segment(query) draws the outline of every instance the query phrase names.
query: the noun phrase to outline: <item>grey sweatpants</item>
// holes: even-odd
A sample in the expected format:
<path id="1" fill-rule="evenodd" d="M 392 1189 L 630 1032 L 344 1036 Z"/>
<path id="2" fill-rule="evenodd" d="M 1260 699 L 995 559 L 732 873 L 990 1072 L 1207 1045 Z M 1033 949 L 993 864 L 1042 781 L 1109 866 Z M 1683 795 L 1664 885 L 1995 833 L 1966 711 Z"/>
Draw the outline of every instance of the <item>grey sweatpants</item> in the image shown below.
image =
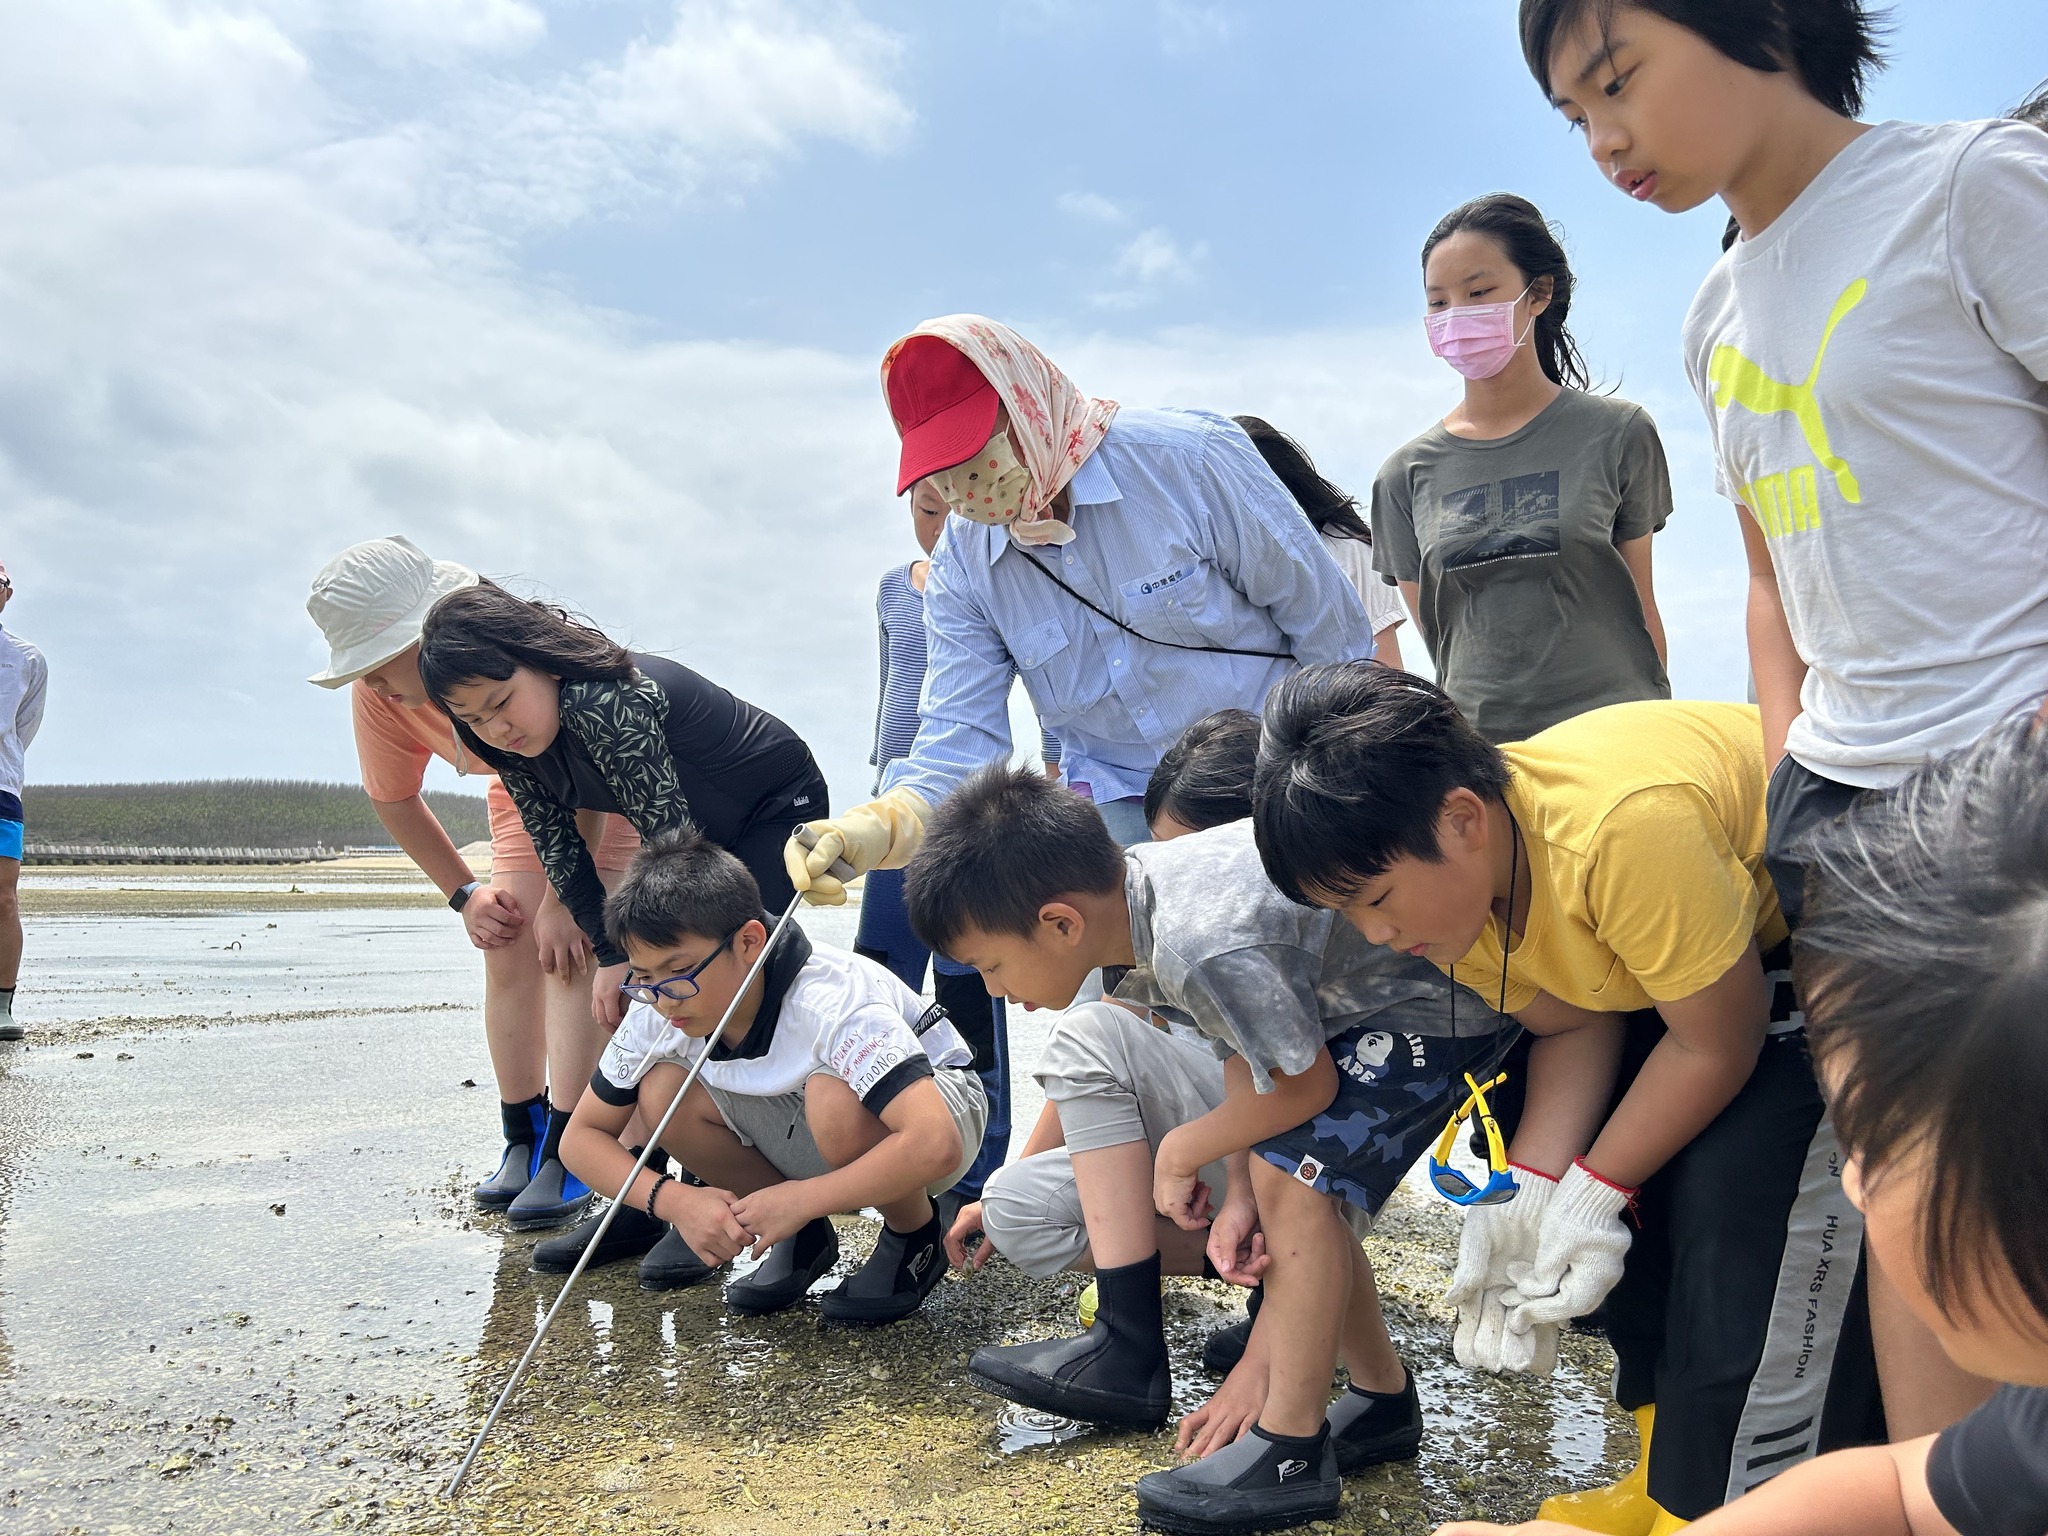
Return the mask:
<path id="1" fill-rule="evenodd" d="M 982 1223 L 997 1249 L 1028 1274 L 1045 1277 L 1073 1266 L 1087 1252 L 1088 1238 L 1069 1154 L 1142 1141 L 1154 1151 L 1169 1131 L 1216 1108 L 1225 1096 L 1223 1064 L 1205 1044 L 1170 1034 L 1116 1003 L 1088 1002 L 1069 1008 L 1052 1028 L 1034 1076 L 1059 1115 L 1066 1145 L 1004 1166 L 991 1175 L 983 1194 Z M 1225 1190 L 1226 1168 L 1219 1160 L 1199 1173 L 1220 1206 Z"/>

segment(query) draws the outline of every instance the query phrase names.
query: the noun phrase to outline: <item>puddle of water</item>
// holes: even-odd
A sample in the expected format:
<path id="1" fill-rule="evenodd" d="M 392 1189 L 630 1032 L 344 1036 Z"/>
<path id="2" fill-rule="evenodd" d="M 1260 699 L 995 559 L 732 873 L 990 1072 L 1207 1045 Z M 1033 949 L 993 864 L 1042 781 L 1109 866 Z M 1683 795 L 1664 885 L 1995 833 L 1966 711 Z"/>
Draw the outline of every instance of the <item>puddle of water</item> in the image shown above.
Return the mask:
<path id="1" fill-rule="evenodd" d="M 1073 1420 L 1006 1403 L 995 1415 L 996 1450 L 1006 1456 L 1063 1445 L 1093 1434 L 1096 1427 Z"/>

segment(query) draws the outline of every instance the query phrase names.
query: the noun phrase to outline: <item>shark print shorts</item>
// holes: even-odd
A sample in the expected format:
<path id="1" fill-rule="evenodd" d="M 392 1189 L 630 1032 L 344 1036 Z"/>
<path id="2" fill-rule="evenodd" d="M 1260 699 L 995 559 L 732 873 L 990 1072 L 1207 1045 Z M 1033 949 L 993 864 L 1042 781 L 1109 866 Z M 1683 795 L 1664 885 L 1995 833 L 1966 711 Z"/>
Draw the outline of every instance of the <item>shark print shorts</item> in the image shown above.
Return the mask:
<path id="1" fill-rule="evenodd" d="M 1463 1098 L 1467 1072 L 1483 1085 L 1521 1031 L 1513 1026 L 1489 1035 L 1457 1038 L 1376 1030 L 1370 1020 L 1327 1041 L 1338 1074 L 1339 1090 L 1328 1108 L 1307 1122 L 1255 1145 L 1257 1155 L 1313 1189 L 1374 1215 L 1415 1162 L 1427 1151 Z"/>

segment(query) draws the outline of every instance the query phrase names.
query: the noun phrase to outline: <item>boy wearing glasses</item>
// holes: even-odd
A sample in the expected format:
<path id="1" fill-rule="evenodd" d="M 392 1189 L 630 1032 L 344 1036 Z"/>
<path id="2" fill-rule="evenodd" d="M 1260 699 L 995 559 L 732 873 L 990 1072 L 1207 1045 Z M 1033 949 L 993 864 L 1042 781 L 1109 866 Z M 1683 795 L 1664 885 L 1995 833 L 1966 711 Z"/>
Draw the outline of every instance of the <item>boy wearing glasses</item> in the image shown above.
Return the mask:
<path id="1" fill-rule="evenodd" d="M 769 940 L 759 890 L 744 864 L 688 826 L 647 842 L 604 907 L 608 936 L 632 963 L 624 990 L 632 1001 L 561 1141 L 564 1163 L 598 1191 L 616 1192 L 634 1160 L 616 1141 L 638 1105 L 650 1126 L 664 1113 L 704 1041 L 733 1007 L 704 1069 L 669 1126 L 662 1146 L 704 1183 L 694 1186 L 650 1165 L 624 1195 L 629 1205 L 671 1223 L 710 1273 L 747 1249 L 765 1261 L 725 1289 L 728 1306 L 748 1316 L 777 1312 L 796 1304 L 839 1257 L 831 1216 L 877 1208 L 886 1225 L 867 1263 L 821 1300 L 828 1320 L 883 1324 L 916 1312 L 946 1270 L 941 1226 L 932 1200 L 963 1177 L 979 1152 L 988 1106 L 968 1047 L 939 1005 L 928 1006 L 882 965 L 813 942 L 794 924 L 785 930 L 744 995 L 740 986 Z"/>
<path id="2" fill-rule="evenodd" d="M 1332 914 L 1290 903 L 1267 880 L 1245 821 L 1122 849 L 1094 806 L 1032 772 L 996 766 L 980 769 L 933 811 L 921 851 L 905 870 L 906 911 L 921 939 L 980 972 L 989 991 L 1043 1007 L 1068 1009 L 1087 974 L 1101 967 L 1115 1002 L 1074 1008 L 1055 1028 L 1056 1041 L 1075 1020 L 1089 1043 L 1107 1045 L 1112 1021 L 1138 1033 L 1124 1002 L 1195 1034 L 1224 1061 L 1221 1103 L 1113 1083 L 1115 1053 L 1048 1049 L 1040 1074 L 1057 1112 L 1083 1217 L 1100 1299 L 1092 1325 L 1079 1337 L 981 1349 L 969 1361 L 977 1385 L 1042 1411 L 1126 1425 L 1162 1424 L 1172 1403 L 1160 1300 L 1162 1253 L 1155 1212 L 1189 1232 L 1208 1227 L 1207 1254 L 1222 1277 L 1247 1286 L 1263 1278 L 1266 1296 L 1243 1357 L 1215 1398 L 1182 1423 L 1181 1445 L 1202 1459 L 1138 1480 L 1140 1518 L 1187 1536 L 1261 1529 L 1331 1517 L 1341 1505 L 1343 1475 L 1416 1454 L 1423 1428 L 1413 1379 L 1387 1333 L 1368 1261 L 1344 1213 L 1375 1213 L 1460 1100 L 1468 1071 L 1482 1080 L 1513 1038 L 1513 1025 L 1427 964 L 1370 943 Z M 1165 1108 L 1177 1098 L 1189 1115 L 1154 1141 L 1142 1107 Z M 1332 1405 L 1331 1374 L 1341 1355 L 1352 1386 Z"/>

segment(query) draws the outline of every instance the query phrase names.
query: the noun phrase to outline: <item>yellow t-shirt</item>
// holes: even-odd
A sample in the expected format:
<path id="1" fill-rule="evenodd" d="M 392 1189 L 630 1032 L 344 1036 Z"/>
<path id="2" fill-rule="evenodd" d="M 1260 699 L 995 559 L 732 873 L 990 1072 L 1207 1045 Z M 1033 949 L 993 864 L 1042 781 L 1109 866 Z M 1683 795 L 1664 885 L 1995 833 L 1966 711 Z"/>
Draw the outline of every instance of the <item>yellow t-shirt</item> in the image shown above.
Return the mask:
<path id="1" fill-rule="evenodd" d="M 1759 713 L 1752 705 L 1647 701 L 1596 709 L 1503 749 L 1513 772 L 1507 802 L 1520 828 L 1531 875 L 1531 908 L 1507 966 L 1506 1007 L 1511 1012 L 1527 1005 L 1540 990 L 1587 1009 L 1606 1012 L 1637 1010 L 1692 995 L 1721 978 L 1754 938 L 1766 952 L 1787 936 L 1773 884 L 1764 867 L 1766 780 Z M 1500 994 L 1502 926 L 1496 916 L 1453 974 L 1491 1002 Z"/>

